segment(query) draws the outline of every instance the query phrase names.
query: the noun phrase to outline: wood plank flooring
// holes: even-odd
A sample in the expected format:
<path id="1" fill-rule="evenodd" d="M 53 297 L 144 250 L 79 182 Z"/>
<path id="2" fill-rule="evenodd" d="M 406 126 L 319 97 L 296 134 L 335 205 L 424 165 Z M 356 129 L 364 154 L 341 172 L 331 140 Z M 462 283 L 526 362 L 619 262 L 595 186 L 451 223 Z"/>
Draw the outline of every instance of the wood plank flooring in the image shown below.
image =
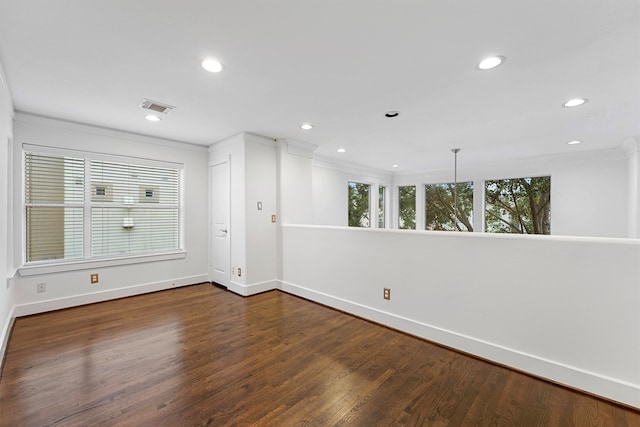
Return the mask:
<path id="1" fill-rule="evenodd" d="M 640 413 L 503 368 L 275 290 L 246 299 L 207 284 L 203 284 L 16 319 L 0 384 L 0 426 L 365 426 L 640 426 Z"/>

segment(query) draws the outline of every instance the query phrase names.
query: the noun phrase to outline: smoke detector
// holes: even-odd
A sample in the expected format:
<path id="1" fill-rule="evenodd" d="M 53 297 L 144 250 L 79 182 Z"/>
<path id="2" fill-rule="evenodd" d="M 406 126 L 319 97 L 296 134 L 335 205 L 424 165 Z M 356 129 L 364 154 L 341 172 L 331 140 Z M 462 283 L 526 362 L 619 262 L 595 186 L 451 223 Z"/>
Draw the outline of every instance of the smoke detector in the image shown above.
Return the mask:
<path id="1" fill-rule="evenodd" d="M 175 109 L 176 107 L 165 104 L 147 99 L 143 99 L 139 106 L 144 109 L 150 110 L 158 113 L 167 114 L 171 111 Z"/>

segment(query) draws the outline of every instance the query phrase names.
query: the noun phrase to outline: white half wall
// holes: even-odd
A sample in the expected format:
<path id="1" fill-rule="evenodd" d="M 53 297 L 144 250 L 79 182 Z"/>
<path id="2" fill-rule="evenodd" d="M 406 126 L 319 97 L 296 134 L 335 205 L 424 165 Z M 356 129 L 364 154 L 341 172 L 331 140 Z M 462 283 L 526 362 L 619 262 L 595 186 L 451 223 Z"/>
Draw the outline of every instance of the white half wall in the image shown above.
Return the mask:
<path id="1" fill-rule="evenodd" d="M 202 232 L 208 226 L 208 173 L 206 148 L 183 143 L 130 134 L 123 132 L 23 114 L 17 114 L 14 124 L 14 179 L 17 184 L 14 197 L 15 243 L 15 261 L 19 270 L 22 259 L 23 236 L 21 191 L 22 173 L 22 144 L 27 143 L 60 148 L 180 163 L 184 164 L 184 242 L 186 254 L 176 257 L 158 257 L 124 265 L 112 263 L 99 263 L 80 265 L 63 272 L 48 272 L 31 275 L 18 275 L 15 279 L 15 295 L 16 313 L 21 315 L 101 301 L 109 299 L 206 281 L 208 276 L 207 271 L 207 234 Z M 99 273 L 100 280 L 98 284 L 90 284 L 90 273 Z M 37 283 L 46 283 L 46 293 L 36 293 Z"/>
<path id="2" fill-rule="evenodd" d="M 640 408 L 640 240 L 542 236 L 492 235 L 480 233 L 460 233 L 363 229 L 294 225 L 282 225 L 282 290 L 343 310 L 429 340 L 610 399 Z M 382 294 L 385 287 L 391 288 L 391 301 L 384 300 Z"/>

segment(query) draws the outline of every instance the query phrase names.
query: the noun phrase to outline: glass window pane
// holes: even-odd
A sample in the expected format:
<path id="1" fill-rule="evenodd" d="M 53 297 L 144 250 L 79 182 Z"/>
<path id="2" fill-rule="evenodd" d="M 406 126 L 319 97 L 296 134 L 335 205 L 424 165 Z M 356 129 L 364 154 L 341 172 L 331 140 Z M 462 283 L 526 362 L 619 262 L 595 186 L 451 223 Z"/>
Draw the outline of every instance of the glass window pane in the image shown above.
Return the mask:
<path id="1" fill-rule="evenodd" d="M 102 161 L 91 161 L 92 203 L 104 204 L 106 203 L 131 205 L 138 203 L 146 203 L 178 205 L 179 195 L 179 170 Z"/>
<path id="2" fill-rule="evenodd" d="M 63 259 L 74 259 L 83 257 L 83 207 L 74 208 L 39 206 L 26 206 L 26 261 L 30 262 Z"/>
<path id="3" fill-rule="evenodd" d="M 83 219 L 84 185 L 84 159 L 27 152 L 25 156 L 25 183 L 24 187 L 25 203 L 25 216 L 26 262 L 66 259 L 75 259 L 83 257 Z"/>
<path id="4" fill-rule="evenodd" d="M 426 220 L 425 229 L 430 230 L 453 231 L 473 231 L 473 182 L 469 181 L 455 184 L 454 183 L 434 184 L 425 185 L 425 216 Z M 454 207 L 454 199 L 457 200 L 457 211 Z M 454 194 L 454 187 L 457 189 Z"/>
<path id="5" fill-rule="evenodd" d="M 348 182 L 348 225 L 352 227 L 370 227 L 370 202 L 369 195 L 371 185 L 353 182 Z"/>
<path id="6" fill-rule="evenodd" d="M 91 225 L 92 247 L 92 256 L 113 256 L 174 250 L 179 248 L 179 192 L 180 170 L 103 161 L 91 161 L 92 193 Z"/>
<path id="7" fill-rule="evenodd" d="M 507 179 L 491 180 L 485 182 L 485 231 L 497 233 L 542 234 L 550 234 L 550 202 L 551 182 L 550 175 L 541 177 L 534 177 Z"/>
<path id="8" fill-rule="evenodd" d="M 35 153 L 25 153 L 25 203 L 30 204 L 82 204 L 84 200 L 84 159 L 46 155 Z"/>
<path id="9" fill-rule="evenodd" d="M 92 256 L 113 256 L 154 252 L 179 249 L 178 209 L 160 209 L 141 207 L 132 208 L 110 207 L 95 207 L 91 209 L 92 237 Z"/>
<path id="10" fill-rule="evenodd" d="M 399 210 L 398 225 L 400 229 L 416 229 L 416 186 L 401 186 L 399 189 Z"/>

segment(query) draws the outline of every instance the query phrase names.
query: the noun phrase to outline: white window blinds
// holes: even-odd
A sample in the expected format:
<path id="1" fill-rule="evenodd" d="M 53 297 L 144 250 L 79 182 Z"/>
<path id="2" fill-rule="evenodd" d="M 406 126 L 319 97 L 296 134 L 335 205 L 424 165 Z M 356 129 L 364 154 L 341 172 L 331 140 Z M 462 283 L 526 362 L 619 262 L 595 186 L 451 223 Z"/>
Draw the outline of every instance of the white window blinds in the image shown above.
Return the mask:
<path id="1" fill-rule="evenodd" d="M 180 175 L 178 170 L 101 161 L 91 161 L 91 223 L 92 255 L 103 256 L 162 251 L 177 249 L 179 241 L 179 181 Z"/>
<path id="2" fill-rule="evenodd" d="M 26 262 L 81 258 L 83 254 L 84 167 L 84 159 L 47 155 L 35 153 L 26 153 L 25 162 L 25 213 L 26 235 Z"/>
<path id="3" fill-rule="evenodd" d="M 100 158 L 76 157 L 51 154 L 52 149 L 47 149 L 45 154 L 25 150 L 25 197 L 26 263 L 65 259 L 118 257 L 136 254 L 169 252 L 180 249 L 181 235 L 181 168 L 136 164 L 132 162 L 106 161 Z"/>

